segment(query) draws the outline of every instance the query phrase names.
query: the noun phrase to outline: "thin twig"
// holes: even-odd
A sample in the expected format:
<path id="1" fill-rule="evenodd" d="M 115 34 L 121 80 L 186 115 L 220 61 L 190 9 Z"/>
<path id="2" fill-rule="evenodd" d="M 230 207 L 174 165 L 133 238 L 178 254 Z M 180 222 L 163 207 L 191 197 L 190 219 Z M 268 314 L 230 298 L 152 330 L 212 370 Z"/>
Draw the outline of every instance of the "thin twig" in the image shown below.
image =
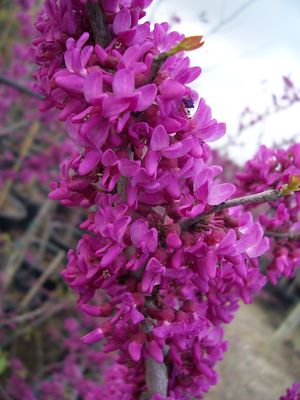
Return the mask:
<path id="1" fill-rule="evenodd" d="M 9 326 L 13 324 L 16 324 L 25 322 L 39 316 L 45 312 L 49 307 L 51 305 L 49 301 L 48 303 L 46 303 L 42 306 L 38 308 L 28 312 L 8 318 L 0 322 L 0 327 L 5 326 Z"/>
<path id="2" fill-rule="evenodd" d="M 284 239 L 294 241 L 300 241 L 300 234 L 295 232 L 282 232 L 270 231 L 266 231 L 265 234 L 266 236 L 275 238 L 276 239 Z"/>
<path id="3" fill-rule="evenodd" d="M 3 348 L 9 345 L 15 341 L 20 337 L 28 333 L 51 317 L 63 311 L 72 305 L 72 304 L 65 301 L 63 303 L 59 303 L 53 304 L 53 306 L 46 312 L 37 320 L 22 329 L 18 330 L 12 335 L 6 338 L 1 345 Z"/>
<path id="4" fill-rule="evenodd" d="M 45 270 L 43 274 L 40 276 L 32 287 L 22 300 L 20 304 L 20 309 L 26 309 L 27 307 L 43 285 L 54 271 L 60 266 L 65 256 L 65 251 L 61 250 L 52 261 Z"/>
<path id="5" fill-rule="evenodd" d="M 44 98 L 41 94 L 35 92 L 25 86 L 24 86 L 18 82 L 2 76 L 0 76 L 0 83 L 4 84 L 13 88 L 23 93 L 41 100 Z"/>
<path id="6" fill-rule="evenodd" d="M 44 352 L 43 343 L 44 343 L 41 330 L 35 330 L 34 335 L 35 346 L 36 356 L 35 369 L 37 374 L 39 375 L 41 370 L 41 368 L 43 365 L 44 356 Z"/>
<path id="7" fill-rule="evenodd" d="M 291 334 L 300 324 L 300 303 L 298 303 L 291 311 L 275 333 L 271 339 L 271 344 L 273 345 L 284 340 L 288 338 Z"/>
<path id="8" fill-rule="evenodd" d="M 15 163 L 13 167 L 13 170 L 16 174 L 21 168 L 24 160 L 27 155 L 34 140 L 38 132 L 40 125 L 38 121 L 35 121 L 30 128 L 28 133 L 24 138 L 23 142 L 22 142 L 20 151 L 19 156 Z M 1 190 L 0 193 L 0 208 L 4 207 L 5 204 L 13 185 L 13 180 L 11 179 L 7 179 L 4 186 Z"/>
<path id="9" fill-rule="evenodd" d="M 47 215 L 44 221 L 43 231 L 40 245 L 37 257 L 37 264 L 40 264 L 43 260 L 46 252 L 47 246 L 51 232 L 51 220 L 53 217 L 53 213 L 55 209 L 53 207 Z"/>
<path id="10" fill-rule="evenodd" d="M 13 125 L 8 126 L 2 130 L 0 132 L 0 137 L 6 136 L 7 135 L 12 132 L 25 127 L 31 124 L 33 122 L 30 120 L 25 120 L 15 123 L 11 124 Z"/>
<path id="11" fill-rule="evenodd" d="M 254 3 L 255 0 L 248 0 L 237 9 L 230 15 L 226 18 L 222 19 L 216 26 L 209 31 L 207 35 L 211 35 L 215 33 L 221 29 L 224 26 L 231 22 L 238 16 L 243 12 L 250 6 Z"/>
<path id="12" fill-rule="evenodd" d="M 126 191 L 128 180 L 128 178 L 121 176 L 118 181 L 117 186 L 117 190 L 121 197 L 122 201 L 126 201 Z"/>
<path id="13" fill-rule="evenodd" d="M 48 199 L 43 205 L 40 209 L 38 213 L 28 228 L 25 234 L 19 242 L 17 243 L 18 247 L 12 253 L 8 260 L 6 268 L 6 273 L 4 287 L 7 289 L 11 283 L 15 274 L 18 270 L 24 258 L 27 249 L 36 231 L 47 214 L 50 212 L 51 208 L 55 206 L 55 204 L 52 200 Z"/>
<path id="14" fill-rule="evenodd" d="M 91 26 L 93 32 L 95 43 L 100 44 L 104 49 L 110 44 L 112 40 L 110 31 L 106 21 L 105 14 L 101 4 L 98 0 L 95 2 L 93 0 L 89 0 L 87 4 L 87 8 Z"/>
<path id="15" fill-rule="evenodd" d="M 217 213 L 225 209 L 238 206 L 243 205 L 254 203 L 269 202 L 275 201 L 284 196 L 286 194 L 282 191 L 277 189 L 271 189 L 255 194 L 253 194 L 237 198 L 231 199 L 218 205 L 212 207 L 210 210 L 195 217 L 186 219 L 181 222 L 181 230 L 188 230 L 192 226 L 203 220 L 204 217 Z"/>

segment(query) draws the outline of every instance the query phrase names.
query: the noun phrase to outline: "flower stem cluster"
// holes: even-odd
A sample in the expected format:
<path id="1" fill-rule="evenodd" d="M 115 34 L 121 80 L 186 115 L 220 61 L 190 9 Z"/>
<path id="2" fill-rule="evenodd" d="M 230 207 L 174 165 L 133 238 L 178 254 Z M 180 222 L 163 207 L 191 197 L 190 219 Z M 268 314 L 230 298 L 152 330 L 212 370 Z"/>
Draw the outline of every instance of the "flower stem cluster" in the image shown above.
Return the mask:
<path id="1" fill-rule="evenodd" d="M 253 221 L 251 214 L 237 207 L 231 210 L 221 208 L 212 213 L 208 211 L 227 200 L 235 191 L 234 184 L 217 182 L 222 169 L 219 165 L 209 166 L 210 150 L 208 142 L 216 140 L 225 133 L 225 125 L 212 118 L 210 109 L 202 98 L 193 116 L 189 113 L 197 100 L 197 94 L 187 85 L 200 75 L 200 68 L 191 66 L 183 51 L 201 46 L 201 38 L 185 38 L 177 32 L 169 32 L 167 23 L 155 24 L 152 30 L 148 22 L 139 23 L 150 0 L 85 2 L 77 0 L 47 0 L 36 24 L 40 34 L 34 43 L 33 54 L 40 67 L 36 74 L 44 100 L 41 109 L 57 108 L 70 136 L 80 149 L 76 155 L 62 164 L 62 180 L 52 184 L 51 198 L 58 199 L 65 205 L 77 205 L 90 209 L 88 219 L 80 226 L 86 231 L 75 250 L 69 251 L 67 268 L 63 271 L 64 279 L 78 296 L 79 308 L 91 316 L 99 317 L 99 326 L 83 337 L 83 343 L 94 343 L 104 339 L 104 351 L 119 350 L 119 362 L 129 367 L 140 389 L 135 399 L 146 393 L 154 398 L 185 399 L 200 398 L 217 380 L 215 366 L 228 346 L 223 339 L 223 324 L 231 321 L 241 299 L 249 303 L 254 293 L 260 290 L 265 281 L 258 268 L 257 258 L 268 249 L 268 242 L 259 223 Z M 95 33 L 95 20 L 91 21 L 91 6 L 102 10 L 101 24 L 107 26 L 110 42 L 105 44 Z M 157 381 L 148 370 L 153 360 L 167 371 L 167 380 L 155 391 L 149 382 Z M 183 221 L 204 214 L 189 230 L 182 229 Z M 100 303 L 95 299 L 99 292 L 105 292 L 106 300 Z M 161 54 L 168 54 L 158 63 Z"/>
<path id="2" fill-rule="evenodd" d="M 267 188 L 272 188 L 276 190 L 281 190 L 284 196 L 266 204 L 259 208 L 253 204 L 248 206 L 261 224 L 269 237 L 271 243 L 269 252 L 265 256 L 267 267 L 267 276 L 274 285 L 282 275 L 289 278 L 293 278 L 296 268 L 300 267 L 300 224 L 299 220 L 300 204 L 299 182 L 300 166 L 300 144 L 294 144 L 286 149 L 272 149 L 262 146 L 252 160 L 247 162 L 244 170 L 236 175 L 239 183 L 238 186 L 242 194 L 250 192 L 256 193 Z M 264 168 L 261 167 L 263 163 Z"/>

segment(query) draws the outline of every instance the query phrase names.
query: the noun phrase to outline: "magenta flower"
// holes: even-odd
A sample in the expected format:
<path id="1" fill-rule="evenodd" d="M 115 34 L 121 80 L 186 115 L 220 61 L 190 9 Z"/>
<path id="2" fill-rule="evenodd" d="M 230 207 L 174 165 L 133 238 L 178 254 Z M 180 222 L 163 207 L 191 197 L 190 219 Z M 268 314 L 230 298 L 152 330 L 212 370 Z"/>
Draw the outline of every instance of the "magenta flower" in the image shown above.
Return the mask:
<path id="1" fill-rule="evenodd" d="M 148 229 L 148 224 L 144 221 L 139 219 L 130 225 L 130 236 L 132 243 L 136 248 L 141 250 L 146 253 L 152 253 L 156 250 L 158 242 L 158 238 L 157 231 L 155 228 Z"/>
<path id="2" fill-rule="evenodd" d="M 169 32 L 167 23 L 155 24 L 153 31 L 148 22 L 139 23 L 149 0 L 102 0 L 102 4 L 112 41 L 104 46 L 95 43 L 93 28 L 88 25 L 87 1 L 61 1 L 58 6 L 43 12 L 50 20 L 39 18 L 39 36 L 34 45 L 35 58 L 40 67 L 36 75 L 46 96 L 44 107 L 59 109 L 69 135 L 78 147 L 78 153 L 62 165 L 61 183 L 52 184 L 52 197 L 68 205 L 80 205 L 91 209 L 88 218 L 80 226 L 87 231 L 74 250 L 69 251 L 67 268 L 62 272 L 66 282 L 78 296 L 79 308 L 99 321 L 83 339 L 85 343 L 103 342 L 103 352 L 119 351 L 119 359 L 128 377 L 124 400 L 140 397 L 145 388 L 145 359 L 151 358 L 168 366 L 168 399 L 202 398 L 204 393 L 218 381 L 215 367 L 228 347 L 223 339 L 223 325 L 232 320 L 240 299 L 248 303 L 266 282 L 259 270 L 257 258 L 268 249 L 268 239 L 264 238 L 261 225 L 240 207 L 216 212 L 214 207 L 229 199 L 236 191 L 235 185 L 220 180 L 222 169 L 219 165 L 210 165 L 211 151 L 207 143 L 219 139 L 225 132 L 225 125 L 212 119 L 211 111 L 202 98 L 194 115 L 190 118 L 190 110 L 198 100 L 197 95 L 188 85 L 200 75 L 200 68 L 192 67 L 182 51 L 175 53 L 184 37 L 176 32 Z M 185 219 L 205 213 L 188 231 L 184 227 Z M 157 66 L 161 53 L 171 50 L 173 55 Z M 281 253 L 280 268 L 286 270 L 286 254 Z M 49 50 L 51 42 L 55 48 L 49 56 L 43 50 L 43 45 Z M 288 215 L 284 208 L 277 211 L 285 221 Z M 104 292 L 106 297 L 101 302 L 98 295 Z M 117 392 L 108 398 L 116 399 L 121 392 Z M 279 178 L 274 175 L 268 180 L 274 182 Z M 245 182 L 252 179 L 242 175 Z"/>
<path id="3" fill-rule="evenodd" d="M 166 268 L 162 266 L 159 262 L 159 261 L 154 258 L 151 258 L 148 263 L 146 267 L 142 282 L 141 287 L 142 292 L 147 293 L 151 293 L 156 285 L 159 285 L 161 282 L 166 270 Z"/>
<path id="4" fill-rule="evenodd" d="M 288 389 L 285 395 L 281 396 L 279 400 L 299 400 L 300 398 L 300 383 L 294 383 L 292 387 Z"/>
<path id="5" fill-rule="evenodd" d="M 266 254 L 265 259 L 267 266 L 267 275 L 272 284 L 276 284 L 278 280 L 283 275 L 289 278 L 293 277 L 300 261 L 299 241 L 295 240 L 291 241 L 288 238 L 290 234 L 297 233 L 299 229 L 299 224 L 298 217 L 300 202 L 299 192 L 297 192 L 294 197 L 290 196 L 284 197 L 274 202 L 264 206 L 264 212 L 259 214 L 257 219 L 268 234 L 270 243 L 270 251 Z M 299 144 L 293 144 L 287 150 L 279 149 L 268 149 L 263 145 L 252 160 L 248 161 L 244 171 L 236 174 L 238 179 L 241 193 L 250 191 L 254 193 L 263 190 L 271 188 L 280 188 L 285 184 L 289 182 L 291 176 L 299 174 L 300 170 L 300 162 L 298 154 L 300 149 Z M 258 242 L 262 235 L 262 231 L 256 228 L 253 234 L 253 238 Z M 257 215 L 254 204 L 250 209 L 253 210 L 253 214 Z M 251 254 L 254 249 L 253 256 L 257 254 L 255 247 L 251 252 Z M 261 163 L 264 159 L 264 168 L 261 168 Z M 258 248 L 264 246 L 263 240 Z"/>

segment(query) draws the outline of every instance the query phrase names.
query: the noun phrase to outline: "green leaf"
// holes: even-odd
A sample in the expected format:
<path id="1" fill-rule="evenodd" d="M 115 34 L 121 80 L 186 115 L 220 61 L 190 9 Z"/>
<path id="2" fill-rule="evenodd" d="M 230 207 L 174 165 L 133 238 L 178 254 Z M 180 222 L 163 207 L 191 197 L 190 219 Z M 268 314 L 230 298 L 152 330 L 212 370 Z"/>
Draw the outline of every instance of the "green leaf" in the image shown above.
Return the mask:
<path id="1" fill-rule="evenodd" d="M 292 175 L 289 180 L 288 184 L 283 185 L 281 192 L 283 196 L 287 195 L 292 194 L 296 191 L 300 191 L 300 174 L 295 174 L 297 175 Z"/>
<path id="2" fill-rule="evenodd" d="M 8 366 L 8 361 L 6 356 L 1 350 L 0 353 L 0 375 L 3 374 Z"/>

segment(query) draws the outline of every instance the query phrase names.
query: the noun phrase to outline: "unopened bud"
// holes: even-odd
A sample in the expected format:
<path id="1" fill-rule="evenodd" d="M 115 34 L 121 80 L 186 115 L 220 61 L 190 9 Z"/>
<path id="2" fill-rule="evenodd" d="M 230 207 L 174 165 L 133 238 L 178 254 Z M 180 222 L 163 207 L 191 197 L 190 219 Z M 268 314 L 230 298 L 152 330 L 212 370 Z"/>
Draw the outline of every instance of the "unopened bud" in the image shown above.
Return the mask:
<path id="1" fill-rule="evenodd" d="M 202 47 L 204 43 L 204 41 L 202 41 L 203 37 L 204 36 L 189 36 L 191 37 L 187 37 L 184 39 L 178 44 L 166 53 L 170 56 L 175 54 L 181 51 L 190 51 Z"/>

